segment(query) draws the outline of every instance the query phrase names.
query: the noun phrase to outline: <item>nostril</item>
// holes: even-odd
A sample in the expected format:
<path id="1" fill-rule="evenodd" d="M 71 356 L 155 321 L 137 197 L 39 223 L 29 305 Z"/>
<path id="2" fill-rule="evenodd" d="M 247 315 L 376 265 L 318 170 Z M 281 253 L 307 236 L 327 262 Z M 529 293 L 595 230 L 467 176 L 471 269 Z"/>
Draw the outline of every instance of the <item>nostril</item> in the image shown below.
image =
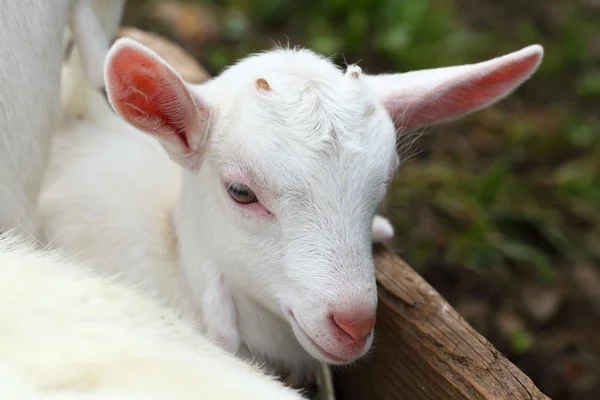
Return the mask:
<path id="1" fill-rule="evenodd" d="M 335 326 L 355 342 L 358 342 L 366 339 L 371 332 L 375 324 L 376 319 L 374 315 L 370 316 L 349 318 L 345 316 L 337 315 L 335 313 L 330 315 Z"/>

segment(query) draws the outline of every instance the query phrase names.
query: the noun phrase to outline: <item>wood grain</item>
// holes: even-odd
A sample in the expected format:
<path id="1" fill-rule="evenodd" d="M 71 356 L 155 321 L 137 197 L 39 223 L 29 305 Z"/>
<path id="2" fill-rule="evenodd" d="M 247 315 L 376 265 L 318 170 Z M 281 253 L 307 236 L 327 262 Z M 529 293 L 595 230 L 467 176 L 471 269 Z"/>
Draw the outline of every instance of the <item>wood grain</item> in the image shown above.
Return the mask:
<path id="1" fill-rule="evenodd" d="M 336 396 L 337 400 L 369 399 L 451 400 L 470 399 L 548 399 L 527 376 L 495 349 L 493 345 L 478 333 L 422 278 L 408 265 L 382 245 L 377 245 L 374 250 L 379 290 L 379 303 L 374 352 L 351 367 L 335 372 Z"/>

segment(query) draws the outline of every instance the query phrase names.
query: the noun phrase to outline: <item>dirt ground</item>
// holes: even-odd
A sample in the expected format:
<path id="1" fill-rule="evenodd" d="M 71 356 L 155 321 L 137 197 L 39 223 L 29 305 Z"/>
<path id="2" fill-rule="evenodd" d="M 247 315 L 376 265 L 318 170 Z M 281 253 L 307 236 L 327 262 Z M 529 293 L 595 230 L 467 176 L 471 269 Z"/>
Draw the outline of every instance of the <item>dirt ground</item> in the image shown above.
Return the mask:
<path id="1" fill-rule="evenodd" d="M 590 400 L 600 398 L 600 276 L 596 267 L 583 264 L 560 273 L 558 278 L 559 284 L 552 287 L 541 285 L 534 279 L 524 277 L 519 281 L 512 280 L 500 285 L 474 273 L 442 263 L 432 263 L 421 271 L 422 275 L 442 294 L 473 327 L 486 337 L 517 366 L 526 373 L 545 394 L 556 400 Z"/>

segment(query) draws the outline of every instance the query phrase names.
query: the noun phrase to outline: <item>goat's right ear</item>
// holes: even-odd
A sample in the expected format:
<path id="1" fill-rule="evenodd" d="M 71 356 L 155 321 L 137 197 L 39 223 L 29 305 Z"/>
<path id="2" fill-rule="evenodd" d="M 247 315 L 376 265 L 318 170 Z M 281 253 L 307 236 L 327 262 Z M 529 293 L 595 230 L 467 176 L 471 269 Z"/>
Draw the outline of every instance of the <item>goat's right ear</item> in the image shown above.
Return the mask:
<path id="1" fill-rule="evenodd" d="M 213 111 L 211 106 L 190 89 L 177 72 L 152 50 L 130 38 L 121 38 L 114 43 L 107 55 L 104 72 L 108 98 L 116 113 L 132 125 L 152 135 L 158 139 L 173 160 L 185 168 L 192 169 L 199 166 L 203 157 L 211 129 Z"/>
<path id="2" fill-rule="evenodd" d="M 532 45 L 518 51 L 480 63 L 430 69 L 394 74 L 364 75 L 364 79 L 384 105 L 398 130 L 405 128 L 413 129 L 453 120 L 489 106 L 507 96 L 533 74 L 540 65 L 543 55 L 543 48 L 538 45 Z"/>

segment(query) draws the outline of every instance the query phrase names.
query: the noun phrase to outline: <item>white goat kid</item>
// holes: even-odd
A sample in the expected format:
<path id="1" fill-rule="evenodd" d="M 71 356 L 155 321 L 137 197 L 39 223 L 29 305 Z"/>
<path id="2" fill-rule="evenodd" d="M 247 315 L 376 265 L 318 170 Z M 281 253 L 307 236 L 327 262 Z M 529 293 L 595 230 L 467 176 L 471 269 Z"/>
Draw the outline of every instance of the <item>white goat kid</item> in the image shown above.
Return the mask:
<path id="1" fill-rule="evenodd" d="M 98 87 L 103 87 L 103 64 L 108 48 L 108 43 L 87 0 L 0 0 L 0 26 L 2 30 L 0 37 L 0 230 L 15 229 L 37 238 L 39 233 L 36 206 L 50 150 L 51 133 L 55 130 L 61 115 L 60 98 L 60 74 L 63 61 L 63 33 L 68 25 L 73 32 L 76 44 L 80 49 L 85 70 L 92 82 Z"/>
<path id="2" fill-rule="evenodd" d="M 456 118 L 489 105 L 509 94 L 536 70 L 542 58 L 542 48 L 536 45 L 483 63 L 399 74 L 374 76 L 364 75 L 356 65 L 342 72 L 329 61 L 305 49 L 280 49 L 250 56 L 207 83 L 197 86 L 184 83 L 174 70 L 149 49 L 130 39 L 120 39 L 112 46 L 104 68 L 107 91 L 113 107 L 126 121 L 150 135 L 142 135 L 135 129 L 123 126 L 118 133 L 77 121 L 56 136 L 52 172 L 42 203 L 47 227 L 54 242 L 95 262 L 97 268 L 121 277 L 201 321 L 204 330 L 232 352 L 239 348 L 239 355 L 268 362 L 270 366 L 300 371 L 314 368 L 314 359 L 333 364 L 347 364 L 368 352 L 372 344 L 377 297 L 371 242 L 371 227 L 376 210 L 397 167 L 396 132 Z"/>
<path id="3" fill-rule="evenodd" d="M 115 400 L 124 399 L 210 399 L 214 400 L 245 399 L 302 399 L 299 394 L 267 376 L 256 367 L 234 357 L 199 335 L 190 322 L 180 318 L 177 313 L 161 306 L 127 286 L 85 270 L 85 266 L 65 259 L 57 253 L 37 251 L 17 239 L 0 239 L 0 268 L 2 272 L 0 283 L 0 399 L 97 399 Z"/>

